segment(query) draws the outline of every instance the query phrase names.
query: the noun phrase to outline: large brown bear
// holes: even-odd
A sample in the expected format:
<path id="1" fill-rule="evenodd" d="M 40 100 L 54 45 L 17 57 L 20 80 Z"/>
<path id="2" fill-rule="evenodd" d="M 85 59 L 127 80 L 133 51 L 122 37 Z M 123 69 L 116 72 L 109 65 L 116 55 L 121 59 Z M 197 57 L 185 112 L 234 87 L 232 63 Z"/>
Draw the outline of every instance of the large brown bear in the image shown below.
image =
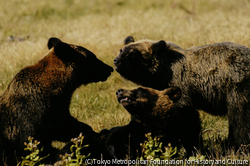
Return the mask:
<path id="1" fill-rule="evenodd" d="M 116 71 L 120 73 L 125 78 L 139 84 L 157 89 L 163 89 L 172 86 L 179 86 L 183 94 L 183 105 L 191 103 L 198 109 L 201 109 L 213 115 L 228 115 L 229 125 L 229 141 L 231 141 L 231 145 L 237 146 L 250 143 L 250 122 L 249 124 L 250 115 L 250 48 L 245 46 L 228 42 L 214 44 L 195 47 L 188 49 L 183 49 L 172 42 L 144 40 L 134 42 L 134 38 L 130 36 L 125 39 L 125 45 L 120 51 L 119 55 L 115 58 L 114 63 Z"/>
<path id="2" fill-rule="evenodd" d="M 105 145 L 108 151 L 112 156 L 112 158 L 119 159 L 135 159 L 141 155 L 141 150 L 140 143 L 143 143 L 146 139 L 144 134 L 151 133 L 154 138 L 156 136 L 160 138 L 160 142 L 163 142 L 163 146 L 167 146 L 169 142 L 174 146 L 180 147 L 181 143 L 184 147 L 188 155 L 192 155 L 192 152 L 196 152 L 194 148 L 199 149 L 199 136 L 201 128 L 201 124 L 198 111 L 188 106 L 183 106 L 180 102 L 181 92 L 179 88 L 173 87 L 160 91 L 149 88 L 142 87 L 132 90 L 119 89 L 116 94 L 118 101 L 135 119 L 125 126 L 115 127 L 107 131 Z"/>
<path id="3" fill-rule="evenodd" d="M 8 165 L 15 165 L 20 155 L 23 155 L 24 143 L 27 139 L 29 135 L 40 141 L 47 153 L 52 154 L 51 141 L 54 140 L 67 141 L 76 136 L 81 132 L 85 135 L 95 135 L 95 133 L 90 126 L 80 122 L 71 116 L 69 110 L 70 103 L 73 92 L 80 86 L 93 82 L 104 81 L 108 78 L 113 70 L 112 68 L 101 61 L 90 51 L 83 47 L 71 44 L 68 44 L 56 38 L 50 38 L 48 42 L 48 47 L 50 50 L 41 60 L 34 65 L 22 69 L 13 79 L 7 89 L 0 98 L 0 162 L 7 162 Z"/>

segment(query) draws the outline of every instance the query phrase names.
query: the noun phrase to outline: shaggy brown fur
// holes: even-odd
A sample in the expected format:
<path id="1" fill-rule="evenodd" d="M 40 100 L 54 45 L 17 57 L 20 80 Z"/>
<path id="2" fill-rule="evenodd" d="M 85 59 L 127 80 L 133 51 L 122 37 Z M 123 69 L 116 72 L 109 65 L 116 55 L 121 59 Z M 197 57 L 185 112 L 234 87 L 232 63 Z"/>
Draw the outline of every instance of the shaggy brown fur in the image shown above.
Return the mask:
<path id="1" fill-rule="evenodd" d="M 40 61 L 33 65 L 22 69 L 13 79 L 5 92 L 0 97 L 0 163 L 7 160 L 8 165 L 16 165 L 16 159 L 22 155 L 23 155 L 24 143 L 30 135 L 41 142 L 47 152 L 44 154 L 53 153 L 52 149 L 50 145 L 52 140 L 56 140 L 67 141 L 71 138 L 77 136 L 81 132 L 84 134 L 94 135 L 96 134 L 91 127 L 78 121 L 70 115 L 69 109 L 71 97 L 76 88 L 83 84 L 85 85 L 92 82 L 105 81 L 114 69 L 102 62 L 91 52 L 83 47 L 65 43 L 55 37 L 48 40 L 48 47 L 50 50 Z M 4 153 L 4 158 L 2 157 Z"/>
<path id="2" fill-rule="evenodd" d="M 137 150 L 141 151 L 139 144 L 144 142 L 145 138 L 145 134 L 151 132 L 153 137 L 155 136 L 160 137 L 160 141 L 163 142 L 163 146 L 167 146 L 169 142 L 174 146 L 180 147 L 181 143 L 183 145 L 189 155 L 191 155 L 195 147 L 199 150 L 199 136 L 201 128 L 199 116 L 198 112 L 190 107 L 183 107 L 179 102 L 181 95 L 180 88 L 174 87 L 161 91 L 143 87 L 132 90 L 119 89 L 117 92 L 117 98 L 119 103 L 134 117 L 135 121 L 131 121 L 127 126 L 116 127 L 111 130 L 106 140 L 106 144 L 107 148 L 114 158 L 122 159 L 126 158 L 126 155 L 131 154 L 130 158 L 135 159 L 138 155 Z"/>
<path id="3" fill-rule="evenodd" d="M 164 89 L 170 86 L 179 86 L 183 92 L 182 99 L 183 105 L 192 104 L 196 107 L 214 115 L 228 115 L 229 125 L 229 139 L 233 145 L 250 144 L 250 123 L 248 122 L 250 117 L 250 92 L 249 88 L 250 82 L 250 50 L 248 47 L 233 43 L 227 42 L 195 47 L 185 50 L 173 43 L 162 41 L 153 41 L 143 40 L 136 42 L 127 42 L 114 61 L 115 69 L 125 78 L 139 84 L 157 89 Z M 131 36 L 125 41 L 132 41 L 134 40 Z"/>

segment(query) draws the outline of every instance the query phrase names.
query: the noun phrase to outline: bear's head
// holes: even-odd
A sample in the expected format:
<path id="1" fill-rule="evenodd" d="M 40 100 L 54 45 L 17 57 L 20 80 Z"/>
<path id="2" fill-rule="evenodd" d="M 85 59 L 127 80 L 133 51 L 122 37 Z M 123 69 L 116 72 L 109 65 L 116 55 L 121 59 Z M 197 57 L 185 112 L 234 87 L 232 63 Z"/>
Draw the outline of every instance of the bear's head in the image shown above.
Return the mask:
<path id="1" fill-rule="evenodd" d="M 171 114 L 175 113 L 176 105 L 175 103 L 180 99 L 181 95 L 181 90 L 177 87 L 172 87 L 161 91 L 150 88 L 142 87 L 132 90 L 119 89 L 116 93 L 118 101 L 135 119 L 137 121 L 143 123 L 162 121 L 162 120 L 166 122 L 166 118 L 170 117 L 172 115 Z"/>
<path id="2" fill-rule="evenodd" d="M 112 71 L 113 71 L 113 68 L 99 60 L 92 52 L 83 47 L 63 42 L 59 39 L 53 37 L 49 39 L 48 43 L 48 47 L 52 52 L 57 57 L 63 62 L 68 69 L 73 71 L 71 77 L 75 79 L 76 80 L 73 80 L 78 86 L 82 84 L 86 84 L 94 82 L 102 81 L 106 81 L 109 76 L 110 76 Z"/>
<path id="3" fill-rule="evenodd" d="M 146 40 L 142 40 L 135 42 L 133 37 L 129 35 L 124 41 L 125 46 L 121 49 L 118 55 L 114 60 L 115 69 L 120 75 L 129 80 L 133 82 L 147 87 L 151 87 L 157 89 L 166 89 L 166 84 L 160 78 L 163 71 L 169 73 L 166 73 L 169 78 L 172 76 L 171 68 L 171 64 L 178 55 L 176 56 L 177 52 L 170 48 L 172 44 L 167 44 L 164 40 L 156 41 Z M 162 88 L 161 85 L 159 85 L 163 83 L 165 84 Z M 167 65 L 167 71 L 164 70 Z M 164 58 L 167 59 L 167 61 L 164 61 Z M 177 45 L 174 46 L 178 47 Z"/>

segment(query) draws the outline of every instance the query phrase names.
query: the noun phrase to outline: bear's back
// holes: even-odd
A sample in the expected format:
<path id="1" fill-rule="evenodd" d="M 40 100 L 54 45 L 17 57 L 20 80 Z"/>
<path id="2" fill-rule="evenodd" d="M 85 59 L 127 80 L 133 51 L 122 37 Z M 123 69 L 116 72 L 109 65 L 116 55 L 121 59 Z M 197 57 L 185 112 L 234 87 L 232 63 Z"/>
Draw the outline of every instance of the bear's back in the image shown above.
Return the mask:
<path id="1" fill-rule="evenodd" d="M 215 44 L 202 46 L 194 48 L 188 49 L 186 53 L 187 63 L 188 70 L 190 70 L 191 74 L 197 77 L 203 77 L 202 81 L 208 81 L 208 79 L 214 79 L 215 82 L 223 79 L 228 83 L 228 81 L 234 83 L 238 83 L 242 81 L 247 75 L 250 75 L 250 48 L 245 46 L 233 43 L 227 42 L 222 43 L 217 43 Z"/>
<path id="2" fill-rule="evenodd" d="M 185 50 L 185 58 L 181 60 L 181 63 L 177 63 L 171 67 L 173 72 L 173 76 L 169 86 L 179 86 L 183 91 L 185 101 L 188 101 L 192 103 L 199 109 L 204 109 L 204 106 L 206 106 L 210 113 L 217 115 L 223 115 L 227 113 L 227 106 L 226 102 L 228 93 L 234 90 L 235 88 L 248 89 L 247 87 L 250 83 L 250 48 L 240 45 L 227 42 L 219 43 L 197 47 L 192 48 Z"/>

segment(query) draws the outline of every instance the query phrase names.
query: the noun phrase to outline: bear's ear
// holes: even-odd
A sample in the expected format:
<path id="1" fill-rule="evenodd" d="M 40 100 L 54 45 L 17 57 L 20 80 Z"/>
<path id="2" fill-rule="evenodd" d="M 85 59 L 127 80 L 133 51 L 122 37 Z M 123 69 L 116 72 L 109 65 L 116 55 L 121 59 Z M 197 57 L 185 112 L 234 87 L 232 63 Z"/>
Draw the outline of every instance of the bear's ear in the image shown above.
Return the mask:
<path id="1" fill-rule="evenodd" d="M 132 42 L 134 42 L 134 38 L 131 36 L 127 36 L 129 37 L 125 38 L 124 43 L 124 45 L 126 45 Z"/>
<path id="2" fill-rule="evenodd" d="M 47 43 L 48 49 L 50 49 L 55 46 L 59 43 L 62 42 L 60 39 L 53 37 L 51 37 L 48 41 L 48 45 Z"/>
<path id="3" fill-rule="evenodd" d="M 160 40 L 160 41 L 153 44 L 152 45 L 152 50 L 156 52 L 157 52 L 166 48 L 167 46 L 165 41 L 164 40 Z"/>
<path id="4" fill-rule="evenodd" d="M 54 45 L 54 51 L 57 57 L 63 61 L 65 62 L 69 62 L 72 61 L 74 56 L 73 55 L 77 53 L 71 46 L 67 44 L 67 43 L 62 42 L 58 43 L 55 47 Z"/>
<path id="5" fill-rule="evenodd" d="M 173 102 L 178 101 L 181 97 L 181 89 L 178 87 L 172 87 L 164 90 L 164 94 L 169 96 L 169 97 Z"/>

